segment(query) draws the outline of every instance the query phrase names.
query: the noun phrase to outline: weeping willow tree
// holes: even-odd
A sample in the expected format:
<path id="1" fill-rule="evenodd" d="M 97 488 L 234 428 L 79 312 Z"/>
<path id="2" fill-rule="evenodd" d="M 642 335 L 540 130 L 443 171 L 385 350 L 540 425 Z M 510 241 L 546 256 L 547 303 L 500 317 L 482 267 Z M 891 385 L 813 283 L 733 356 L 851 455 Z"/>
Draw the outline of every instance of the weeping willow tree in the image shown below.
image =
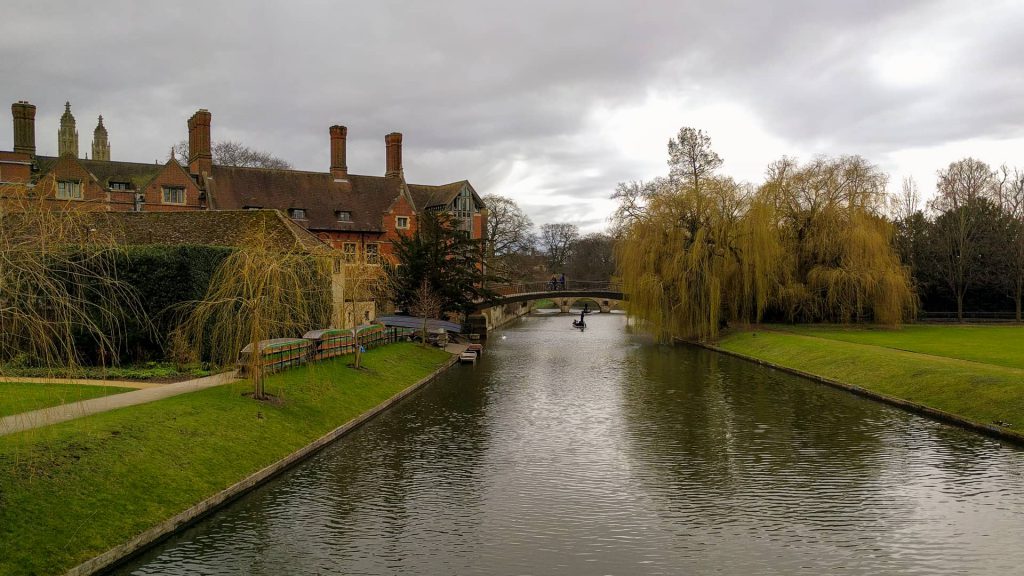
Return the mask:
<path id="1" fill-rule="evenodd" d="M 311 255 L 299 245 L 284 250 L 274 235 L 262 226 L 250 233 L 220 265 L 213 275 L 204 299 L 189 304 L 177 329 L 177 338 L 188 345 L 195 356 L 208 352 L 212 362 L 222 366 L 234 365 L 244 347 L 250 346 L 246 367 L 253 384 L 253 396 L 257 399 L 267 399 L 258 344 L 267 339 L 298 337 L 310 329 L 326 326 L 331 313 L 330 258 L 326 255 Z"/>
<path id="2" fill-rule="evenodd" d="M 710 139 L 700 131 L 684 127 L 669 144 L 670 177 L 647 184 L 620 186 L 616 196 L 621 202 L 615 225 L 619 240 L 616 244 L 616 260 L 624 292 L 629 293 L 628 311 L 660 339 L 705 339 L 715 337 L 723 321 L 734 314 L 738 305 L 758 298 L 736 290 L 748 286 L 756 290 L 757 283 L 745 282 L 738 231 L 749 198 L 744 188 L 731 179 L 713 174 L 723 161 L 710 147 Z"/>
<path id="3" fill-rule="evenodd" d="M 93 228 L 92 215 L 71 202 L 55 200 L 55 182 L 45 180 L 33 188 L 16 184 L 0 185 L 0 362 L 17 362 L 57 369 L 63 372 L 72 371 L 82 363 L 87 348 L 102 361 L 116 362 L 118 345 L 124 336 L 125 318 L 129 315 L 137 320 L 145 316 L 131 287 L 117 279 L 118 246 L 109 230 L 102 232 Z"/>
<path id="4" fill-rule="evenodd" d="M 892 243 L 893 226 L 881 216 L 885 190 L 885 175 L 859 157 L 820 158 L 804 166 L 785 158 L 769 167 L 767 181 L 756 192 L 714 173 L 722 161 L 710 148 L 710 140 L 701 132 L 685 127 L 669 145 L 670 176 L 647 184 L 620 185 L 615 196 L 620 202 L 614 226 L 617 233 L 616 260 L 624 291 L 630 295 L 628 310 L 646 329 L 662 339 L 713 339 L 727 321 L 757 322 L 767 315 L 793 321 L 849 321 L 870 318 L 879 323 L 896 324 L 915 310 L 916 300 L 907 271 L 901 264 Z"/>
<path id="5" fill-rule="evenodd" d="M 857 155 L 834 158 L 818 158 L 802 167 L 786 157 L 770 166 L 767 180 L 759 191 L 757 201 L 777 224 L 778 234 L 773 238 L 778 242 L 773 251 L 780 255 L 781 269 L 777 271 L 775 303 L 787 321 L 809 321 L 846 322 L 870 319 L 877 323 L 895 325 L 914 312 L 916 301 L 908 271 L 900 261 L 893 242 L 894 226 L 882 216 L 886 199 L 886 175 Z"/>
<path id="6" fill-rule="evenodd" d="M 622 228 L 624 241 L 618 243 L 616 256 L 624 292 L 630 295 L 628 310 L 643 321 L 646 329 L 661 338 L 705 339 L 716 336 L 720 324 L 737 300 L 732 292 L 740 271 L 737 259 L 737 220 L 744 197 L 731 179 L 708 179 L 700 193 L 693 187 L 682 185 L 663 187 L 648 199 L 645 216 Z"/>

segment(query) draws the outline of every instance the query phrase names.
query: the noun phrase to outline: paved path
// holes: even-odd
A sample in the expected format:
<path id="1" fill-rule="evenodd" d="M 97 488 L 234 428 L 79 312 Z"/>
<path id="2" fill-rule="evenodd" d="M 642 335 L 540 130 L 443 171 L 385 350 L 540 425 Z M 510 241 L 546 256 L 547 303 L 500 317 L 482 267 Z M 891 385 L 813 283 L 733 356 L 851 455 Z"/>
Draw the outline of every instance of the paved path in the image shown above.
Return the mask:
<path id="1" fill-rule="evenodd" d="M 168 397 L 200 390 L 224 384 L 235 380 L 237 376 L 235 370 L 197 379 L 169 384 L 155 384 L 146 388 L 32 411 L 0 418 L 0 436 L 16 432 L 45 426 L 109 410 L 146 403 Z"/>
<path id="2" fill-rule="evenodd" d="M 17 383 L 63 384 L 98 386 L 108 386 L 141 389 L 164 386 L 167 384 L 139 381 L 104 380 L 63 378 L 14 377 L 0 377 L 0 382 Z"/>

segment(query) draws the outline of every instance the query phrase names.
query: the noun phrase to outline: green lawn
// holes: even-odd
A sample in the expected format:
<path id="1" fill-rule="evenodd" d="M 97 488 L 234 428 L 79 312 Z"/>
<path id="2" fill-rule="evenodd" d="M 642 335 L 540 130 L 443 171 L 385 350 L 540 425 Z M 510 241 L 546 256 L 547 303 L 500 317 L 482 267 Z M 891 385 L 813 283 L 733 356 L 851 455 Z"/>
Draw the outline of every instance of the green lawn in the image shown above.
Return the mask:
<path id="1" fill-rule="evenodd" d="M 74 370 L 58 369 L 51 367 L 32 367 L 5 365 L 0 365 L 0 374 L 13 377 L 66 378 L 80 378 L 104 380 L 140 380 L 177 381 L 203 377 L 212 373 L 198 364 L 181 367 L 173 363 L 165 362 L 146 362 L 144 363 L 110 367 L 94 366 L 78 366 Z"/>
<path id="2" fill-rule="evenodd" d="M 1017 325 L 910 325 L 899 328 L 855 328 L 828 327 L 817 325 L 793 326 L 772 325 L 768 328 L 835 340 L 873 345 L 1015 368 L 1024 368 L 1024 327 Z"/>
<path id="3" fill-rule="evenodd" d="M 131 388 L 85 385 L 0 382 L 0 417 L 79 401 L 133 390 Z"/>
<path id="4" fill-rule="evenodd" d="M 730 334 L 722 338 L 719 345 L 723 349 L 864 388 L 956 414 L 981 423 L 1009 422 L 1012 430 L 1024 431 L 1024 367 L 1018 347 L 1024 336 L 1024 327 L 975 327 L 915 326 L 900 330 L 859 330 L 817 326 L 787 329 L 783 331 L 757 329 Z"/>
<path id="5" fill-rule="evenodd" d="M 432 372 L 451 356 L 444 351 L 397 343 L 365 353 L 363 372 L 347 368 L 348 357 L 283 372 L 268 379 L 266 390 L 284 400 L 281 405 L 259 403 L 242 395 L 252 386 L 245 382 L 217 387 L 0 438 L 0 574 L 56 574 L 109 549 L 296 450 L 383 401 Z"/>

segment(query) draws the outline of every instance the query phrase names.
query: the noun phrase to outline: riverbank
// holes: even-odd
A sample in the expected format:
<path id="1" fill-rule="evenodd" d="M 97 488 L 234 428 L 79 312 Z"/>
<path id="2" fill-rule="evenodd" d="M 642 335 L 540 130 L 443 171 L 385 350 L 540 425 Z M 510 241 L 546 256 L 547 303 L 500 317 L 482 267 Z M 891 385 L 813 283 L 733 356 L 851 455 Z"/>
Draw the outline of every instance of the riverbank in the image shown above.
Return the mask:
<path id="1" fill-rule="evenodd" d="M 281 459 L 375 407 L 436 370 L 451 358 L 445 351 L 397 343 L 365 353 L 363 370 L 349 369 L 350 357 L 285 371 L 268 378 L 267 391 L 277 397 L 277 402 L 256 402 L 242 395 L 252 387 L 247 380 L 0 438 L 0 574 L 59 574 L 128 540 Z"/>
<path id="2" fill-rule="evenodd" d="M 1024 327 L 1008 326 L 910 326 L 900 329 L 848 329 L 833 327 L 810 326 L 806 327 L 760 327 L 724 335 L 716 346 L 721 350 L 850 388 L 935 417 L 963 424 L 997 435 L 1024 441 L 1024 356 L 1017 345 L 1024 336 Z"/>

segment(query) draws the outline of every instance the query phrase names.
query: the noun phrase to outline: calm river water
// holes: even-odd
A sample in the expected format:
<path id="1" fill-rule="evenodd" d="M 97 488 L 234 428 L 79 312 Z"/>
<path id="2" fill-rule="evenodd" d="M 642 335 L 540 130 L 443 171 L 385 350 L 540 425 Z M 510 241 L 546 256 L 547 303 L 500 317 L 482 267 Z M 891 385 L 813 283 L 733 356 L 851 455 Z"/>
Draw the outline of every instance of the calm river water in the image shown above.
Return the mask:
<path id="1" fill-rule="evenodd" d="M 239 575 L 331 574 L 533 574 L 537 575 L 756 574 L 1022 574 L 1024 555 L 1024 451 L 785 374 L 700 349 L 659 347 L 628 333 L 623 315 L 591 315 L 585 334 L 572 329 L 570 316 L 532 317 L 493 335 L 478 366 L 458 366 L 425 390 L 297 468 L 123 568 L 118 574 Z"/>

